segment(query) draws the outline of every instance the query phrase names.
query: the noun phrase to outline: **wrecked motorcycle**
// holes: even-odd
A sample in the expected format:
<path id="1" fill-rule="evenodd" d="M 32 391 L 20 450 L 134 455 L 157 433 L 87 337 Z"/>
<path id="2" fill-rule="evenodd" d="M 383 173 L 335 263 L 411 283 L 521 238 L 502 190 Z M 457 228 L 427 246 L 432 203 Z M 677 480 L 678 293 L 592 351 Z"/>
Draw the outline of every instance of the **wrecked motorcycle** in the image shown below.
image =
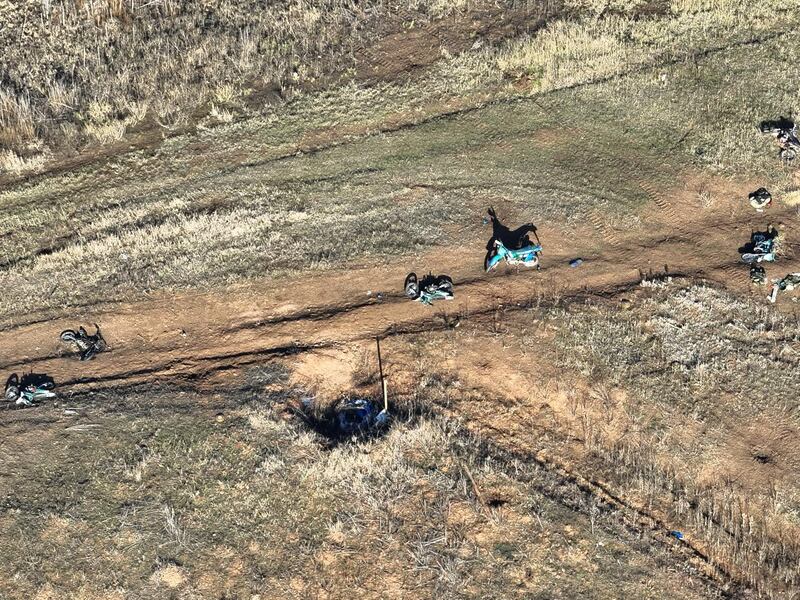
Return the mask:
<path id="1" fill-rule="evenodd" d="M 44 399 L 56 397 L 56 394 L 52 391 L 56 384 L 51 379 L 32 376 L 23 376 L 21 381 L 15 372 L 8 379 L 5 386 L 5 401 L 13 403 L 17 406 L 26 407 L 34 406 Z"/>
<path id="2" fill-rule="evenodd" d="M 68 329 L 60 333 L 60 339 L 65 342 L 74 344 L 79 352 L 79 360 L 84 361 L 89 360 L 94 357 L 97 353 L 102 352 L 107 349 L 107 345 L 97 324 L 94 324 L 96 330 L 95 333 L 90 335 L 82 325 L 77 331 Z"/>
<path id="3" fill-rule="evenodd" d="M 417 275 L 412 272 L 406 277 L 404 288 L 406 296 L 413 300 L 428 305 L 439 299 L 452 300 L 454 296 L 453 282 L 449 276 L 443 275 L 436 276 L 429 274 L 419 281 Z"/>
<path id="4" fill-rule="evenodd" d="M 509 249 L 498 240 L 495 240 L 493 249 L 487 257 L 485 263 L 485 268 L 486 272 L 493 270 L 503 259 L 511 265 L 522 265 L 526 267 L 535 267 L 540 270 L 539 258 L 543 247 L 539 244 L 531 244 L 519 249 Z"/>
<path id="5" fill-rule="evenodd" d="M 740 249 L 742 262 L 749 264 L 764 262 L 774 262 L 776 258 L 776 254 L 777 244 L 776 239 L 779 234 L 771 225 L 766 232 L 756 232 L 752 233 L 750 242 Z"/>
<path id="6" fill-rule="evenodd" d="M 782 119 L 777 121 L 765 121 L 761 123 L 759 128 L 762 134 L 768 135 L 772 135 L 775 139 L 779 147 L 779 157 L 786 162 L 790 162 L 794 160 L 800 151 L 800 140 L 798 137 L 796 124 L 786 119 Z"/>

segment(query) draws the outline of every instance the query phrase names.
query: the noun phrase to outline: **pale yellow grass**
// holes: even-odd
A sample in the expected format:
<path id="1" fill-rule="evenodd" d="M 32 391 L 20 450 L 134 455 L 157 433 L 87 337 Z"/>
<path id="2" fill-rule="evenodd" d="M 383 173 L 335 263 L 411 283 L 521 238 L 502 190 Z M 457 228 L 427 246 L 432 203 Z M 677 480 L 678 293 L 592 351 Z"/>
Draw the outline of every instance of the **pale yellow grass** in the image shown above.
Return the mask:
<path id="1" fill-rule="evenodd" d="M 567 0 L 565 5 L 570 8 L 579 10 L 594 14 L 598 16 L 608 11 L 619 12 L 629 12 L 639 8 L 646 3 L 646 0 Z"/>
<path id="2" fill-rule="evenodd" d="M 531 90 L 537 93 L 603 79 L 662 61 L 688 57 L 704 50 L 751 39 L 764 32 L 796 26 L 800 20 L 800 11 L 780 10 L 780 4 L 767 0 L 748 2 L 740 0 L 721 0 L 717 2 L 687 2 L 676 6 L 666 15 L 647 18 L 634 18 L 621 14 L 610 14 L 601 18 L 585 17 L 574 21 L 556 20 L 534 36 L 513 42 L 495 55 L 495 66 L 507 76 L 531 78 Z"/>
<path id="3" fill-rule="evenodd" d="M 16 152 L 9 150 L 4 150 L 0 152 L 0 173 L 5 171 L 17 174 L 28 172 L 36 171 L 42 168 L 46 162 L 47 154 L 39 154 L 29 157 L 25 157 L 19 156 Z"/>
<path id="4" fill-rule="evenodd" d="M 20 152 L 39 142 L 48 146 L 106 144 L 117 141 L 149 111 L 155 122 L 172 131 L 187 124 L 196 110 L 212 101 L 224 105 L 233 104 L 259 85 L 281 86 L 283 99 L 291 97 L 296 87 L 316 80 L 323 74 L 344 72 L 353 67 L 357 49 L 366 46 L 394 20 L 400 29 L 404 19 L 419 24 L 456 12 L 485 5 L 485 0 L 439 0 L 386 3 L 381 0 L 289 0 L 264 4 L 246 0 L 219 2 L 186 2 L 135 0 L 100 0 L 75 2 L 48 0 L 0 2 L 0 115 L 0 148 Z M 229 122 L 228 114 L 221 113 L 218 122 Z"/>
<path id="5" fill-rule="evenodd" d="M 784 204 L 791 206 L 800 206 L 800 190 L 794 190 L 787 193 L 783 195 L 781 199 Z"/>

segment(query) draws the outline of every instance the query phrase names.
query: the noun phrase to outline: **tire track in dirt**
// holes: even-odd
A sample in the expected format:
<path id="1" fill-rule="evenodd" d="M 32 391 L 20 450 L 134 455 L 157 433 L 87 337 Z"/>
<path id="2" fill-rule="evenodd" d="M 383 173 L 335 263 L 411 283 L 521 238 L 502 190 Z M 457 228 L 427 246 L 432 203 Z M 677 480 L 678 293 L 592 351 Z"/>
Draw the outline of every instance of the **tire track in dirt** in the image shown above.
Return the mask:
<path id="1" fill-rule="evenodd" d="M 738 264 L 725 263 L 718 266 L 717 268 L 723 272 L 727 280 L 737 283 L 744 283 L 749 281 L 749 266 L 740 261 Z"/>
<path id="2" fill-rule="evenodd" d="M 649 200 L 656 206 L 664 217 L 666 225 L 672 230 L 677 232 L 683 237 L 688 237 L 689 231 L 685 228 L 681 219 L 674 209 L 671 202 L 659 188 L 649 181 L 640 181 L 638 184 L 641 189 Z"/>
<path id="3" fill-rule="evenodd" d="M 391 306 L 378 303 L 331 307 L 313 314 L 308 320 L 297 314 L 271 323 L 266 318 L 228 332 L 248 334 L 241 343 L 250 344 L 248 348 L 238 349 L 240 342 L 226 335 L 226 345 L 220 348 L 230 351 L 204 354 L 196 351 L 167 353 L 161 360 L 149 360 L 147 365 L 130 369 L 116 368 L 113 354 L 109 354 L 105 363 L 98 363 L 105 357 L 98 357 L 92 366 L 101 367 L 95 375 L 62 378 L 58 381 L 59 389 L 83 388 L 89 385 L 94 392 L 129 386 L 156 378 L 161 382 L 166 380 L 195 381 L 221 371 L 242 368 L 265 362 L 326 348 L 341 347 L 368 341 L 378 337 L 387 338 L 453 329 L 464 319 L 474 323 L 490 323 L 498 310 L 508 313 L 525 311 L 532 306 L 566 306 L 574 303 L 581 304 L 593 299 L 612 298 L 637 288 L 641 282 L 637 277 L 624 281 L 598 286 L 576 286 L 570 293 L 543 299 L 539 291 L 531 292 L 513 302 L 490 303 L 473 309 L 459 307 L 454 316 L 438 312 L 420 317 L 389 319 L 381 318 L 380 313 Z M 317 323 L 317 333 L 309 335 L 307 341 L 293 341 L 286 343 L 271 343 L 271 339 L 291 337 L 294 328 L 285 333 L 269 331 L 275 325 L 307 327 L 312 323 Z M 58 354 L 32 358 L 22 363 L 8 363 L 0 367 L 7 370 L 19 369 L 22 365 L 38 364 L 45 367 L 63 363 L 63 357 Z M 350 325 L 360 321 L 368 322 L 367 326 L 355 331 Z M 682 273 L 672 277 L 692 279 L 698 273 Z M 395 302 L 401 309 L 410 306 L 410 302 Z M 338 336 L 330 335 L 331 330 L 340 332 Z M 121 352 L 137 351 L 120 348 Z M 480 287 L 478 282 L 468 285 Z"/>
<path id="4" fill-rule="evenodd" d="M 286 314 L 274 314 L 275 305 L 267 306 L 264 317 L 243 318 L 233 311 L 222 314 L 187 313 L 186 317 L 202 321 L 208 329 L 187 348 L 151 350 L 147 343 L 120 345 L 119 350 L 80 367 L 90 369 L 85 375 L 60 377 L 60 387 L 68 393 L 115 391 L 153 381 L 199 383 L 206 377 L 326 348 L 346 346 L 370 341 L 376 337 L 408 336 L 453 328 L 454 324 L 441 313 L 427 311 L 392 292 L 381 302 L 360 299 L 314 306 Z M 678 227 L 666 223 L 647 239 L 635 231 L 626 236 L 616 234 L 595 212 L 586 228 L 592 233 L 588 248 L 600 238 L 608 249 L 577 276 L 565 265 L 550 267 L 551 281 L 532 272 L 512 276 L 513 272 L 477 276 L 473 255 L 448 249 L 443 252 L 457 257 L 452 264 L 460 268 L 453 275 L 468 274 L 459 281 L 457 295 L 467 300 L 447 305 L 458 318 L 490 325 L 497 310 L 519 312 L 533 306 L 580 304 L 600 298 L 613 298 L 639 288 L 640 280 L 624 268 L 634 252 L 638 261 L 650 259 L 656 264 L 677 252 L 680 258 L 670 274 L 676 278 L 722 278 L 721 285 L 731 285 L 726 273 L 736 268 L 724 254 L 696 256 L 697 246 L 694 236 L 708 225 L 699 219 L 694 229 L 684 226 L 676 212 L 671 211 Z M 632 521 L 638 531 L 660 531 L 665 543 L 679 545 L 663 534 L 670 524 L 639 509 L 602 482 L 554 463 L 547 466 L 564 479 L 577 481 L 589 494 L 632 515 Z M 0 345 L 13 352 L 13 348 L 24 348 L 31 328 L 20 327 L 0 333 Z M 305 293 L 297 292 L 298 303 L 322 296 L 326 289 L 312 278 Z M 65 366 L 61 357 L 32 357 L 64 373 L 78 367 L 74 361 Z M 551 255 L 560 259 L 582 249 L 562 241 Z M 182 325 L 165 301 L 162 315 L 174 328 Z M 689 540 L 682 545 L 713 566 L 711 558 Z M 725 234 L 712 232 L 705 249 L 719 248 Z M 742 216 L 736 223 L 747 223 L 751 216 Z M 731 579 L 726 572 L 719 573 L 722 580 Z M 672 207 L 663 202 L 667 216 Z M 718 222 L 717 215 L 709 215 L 711 222 Z M 127 313 L 134 319 L 135 307 Z M 556 295 L 555 284 L 562 286 Z"/>
<path id="5" fill-rule="evenodd" d="M 382 298 L 348 299 L 331 304 L 312 306 L 286 315 L 266 308 L 264 316 L 241 318 L 234 313 L 205 315 L 201 321 L 208 324 L 205 332 L 192 331 L 189 344 L 177 349 L 155 348 L 146 340 L 165 339 L 160 324 L 138 342 L 118 344 L 109 358 L 113 365 L 81 363 L 80 368 L 93 372 L 90 378 L 59 377 L 61 381 L 99 381 L 96 377 L 108 377 L 116 372 L 116 380 L 124 381 L 126 371 L 139 378 L 168 373 L 184 376 L 195 370 L 200 373 L 212 371 L 208 365 L 237 364 L 247 357 L 301 351 L 321 343 L 344 344 L 391 332 L 392 324 L 401 331 L 417 320 L 421 331 L 431 327 L 446 328 L 448 319 L 475 318 L 514 303 L 540 302 L 549 297 L 573 298 L 602 296 L 619 289 L 628 290 L 639 282 L 629 260 L 635 252 L 638 264 L 648 260 L 655 264 L 667 264 L 670 255 L 693 242 L 692 233 L 684 227 L 685 235 L 676 238 L 659 231 L 644 240 L 639 232 L 632 232 L 625 240 L 607 235 L 609 252 L 590 260 L 592 270 L 583 269 L 576 281 L 575 271 L 565 266 L 567 257 L 576 253 L 564 240 L 547 255 L 558 264 L 544 268 L 545 278 L 538 273 L 503 271 L 488 276 L 476 273 L 471 257 L 445 249 L 440 252 L 458 261 L 458 268 L 452 271 L 457 289 L 456 302 L 447 305 L 442 317 L 420 317 L 416 306 L 398 292 L 386 292 Z M 6 356 L 20 355 L 28 358 L 5 362 L 0 369 L 22 369 L 35 365 L 37 369 L 55 369 L 60 373 L 69 373 L 79 367 L 75 363 L 63 365 L 63 355 L 51 353 L 30 356 L 28 349 L 50 343 L 44 338 L 25 341 L 38 326 L 26 325 L 0 330 L 0 343 L 6 350 Z M 703 277 L 725 284 L 746 284 L 748 273 L 726 259 L 710 263 L 687 254 L 686 259 L 672 263 L 669 273 L 674 276 Z M 154 310 L 166 312 L 174 330 L 181 327 L 181 319 L 190 319 L 184 327 L 191 329 L 198 316 L 190 313 L 173 315 L 170 301 L 146 311 L 148 320 L 163 321 Z M 145 326 L 135 321 L 140 305 L 107 308 L 110 314 L 130 323 L 136 322 L 136 331 Z M 308 286 L 312 297 L 320 295 L 312 279 Z M 386 280 L 386 275 L 369 276 L 369 281 Z M 593 228 L 597 237 L 605 224 L 599 223 Z M 96 316 L 95 321 L 102 322 L 104 317 Z"/>
<path id="6" fill-rule="evenodd" d="M 591 209 L 588 215 L 588 219 L 592 226 L 606 244 L 616 251 L 621 251 L 621 246 L 618 237 L 606 222 L 604 215 L 597 209 Z"/>

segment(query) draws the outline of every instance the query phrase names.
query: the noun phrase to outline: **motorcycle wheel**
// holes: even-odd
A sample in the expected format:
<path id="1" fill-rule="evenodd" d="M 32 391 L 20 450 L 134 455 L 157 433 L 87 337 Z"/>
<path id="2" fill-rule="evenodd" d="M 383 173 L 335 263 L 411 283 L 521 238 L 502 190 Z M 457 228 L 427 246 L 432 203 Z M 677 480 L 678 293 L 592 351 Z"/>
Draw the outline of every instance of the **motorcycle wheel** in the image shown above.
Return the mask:
<path id="1" fill-rule="evenodd" d="M 751 264 L 759 262 L 759 257 L 763 256 L 762 254 L 746 253 L 741 255 L 742 261 L 747 264 Z"/>
<path id="2" fill-rule="evenodd" d="M 501 261 L 501 259 L 497 259 L 497 252 L 495 248 L 486 258 L 484 265 L 485 271 L 489 272 L 495 268 Z"/>
<path id="3" fill-rule="evenodd" d="M 538 254 L 535 254 L 533 259 L 526 261 L 524 264 L 525 267 L 532 268 L 534 267 L 538 269 L 540 268 L 539 262 L 539 258 Z"/>
<path id="4" fill-rule="evenodd" d="M 61 340 L 67 342 L 76 342 L 78 333 L 70 329 L 61 332 L 60 337 Z"/>
<path id="5" fill-rule="evenodd" d="M 412 272 L 406 278 L 404 286 L 404 291 L 407 297 L 413 300 L 419 297 L 419 287 L 418 280 L 416 274 Z"/>
<path id="6" fill-rule="evenodd" d="M 793 148 L 786 148 L 781 150 L 779 154 L 781 159 L 786 162 L 790 162 L 794 160 L 797 156 L 797 151 Z"/>
<path id="7" fill-rule="evenodd" d="M 452 280 L 449 276 L 441 275 L 438 279 L 438 289 L 442 291 L 449 296 L 452 297 L 454 296 L 454 288 Z"/>
<path id="8" fill-rule="evenodd" d="M 86 361 L 91 359 L 101 350 L 95 346 L 91 346 L 83 352 L 81 354 L 79 358 L 80 361 Z"/>
<path id="9" fill-rule="evenodd" d="M 452 278 L 446 275 L 439 275 L 437 278 L 437 283 L 440 285 L 448 285 L 452 287 L 453 283 Z"/>
<path id="10" fill-rule="evenodd" d="M 7 402 L 15 402 L 20 395 L 18 387 L 12 385 L 6 387 L 4 395 Z"/>

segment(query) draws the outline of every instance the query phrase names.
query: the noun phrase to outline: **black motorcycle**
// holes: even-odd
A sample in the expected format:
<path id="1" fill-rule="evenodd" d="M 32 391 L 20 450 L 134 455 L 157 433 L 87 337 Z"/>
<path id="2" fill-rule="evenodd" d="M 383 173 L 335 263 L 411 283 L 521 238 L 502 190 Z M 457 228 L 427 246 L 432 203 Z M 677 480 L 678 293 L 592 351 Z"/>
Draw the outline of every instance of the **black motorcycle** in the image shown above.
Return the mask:
<path id="1" fill-rule="evenodd" d="M 440 275 L 436 276 L 429 274 L 419 281 L 415 273 L 410 273 L 405 280 L 404 289 L 406 296 L 412 300 L 420 302 L 427 305 L 432 305 L 434 301 L 441 299 L 452 300 L 454 296 L 454 292 L 452 279 L 446 275 Z"/>
<path id="2" fill-rule="evenodd" d="M 60 334 L 60 339 L 65 342 L 73 344 L 79 352 L 79 357 L 81 361 L 89 360 L 97 354 L 106 350 L 107 345 L 97 324 L 95 324 L 96 332 L 90 336 L 82 325 L 77 331 L 69 329 L 64 331 Z"/>
<path id="3" fill-rule="evenodd" d="M 794 160 L 800 151 L 800 139 L 798 135 L 796 123 L 784 118 L 772 121 L 765 121 L 761 123 L 759 129 L 762 134 L 774 136 L 779 147 L 779 157 L 786 162 L 790 162 Z"/>

